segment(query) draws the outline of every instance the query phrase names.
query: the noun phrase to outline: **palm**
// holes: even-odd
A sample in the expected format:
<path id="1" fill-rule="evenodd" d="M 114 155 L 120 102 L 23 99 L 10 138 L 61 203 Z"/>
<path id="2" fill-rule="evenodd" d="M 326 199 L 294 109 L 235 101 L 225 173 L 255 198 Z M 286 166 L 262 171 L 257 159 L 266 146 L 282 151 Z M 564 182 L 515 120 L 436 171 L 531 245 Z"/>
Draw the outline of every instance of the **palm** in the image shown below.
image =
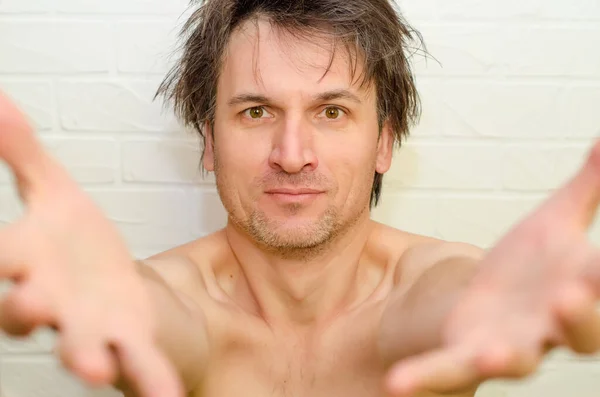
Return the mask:
<path id="1" fill-rule="evenodd" d="M 109 310 L 114 313 L 120 309 L 118 302 L 108 302 L 114 297 L 122 297 L 125 292 L 130 297 L 129 306 L 135 305 L 135 317 L 140 326 L 140 332 L 151 334 L 153 330 L 149 301 L 145 296 L 142 281 L 137 277 L 132 259 L 113 225 L 105 219 L 99 209 L 67 178 L 61 187 L 52 186 L 43 194 L 30 193 L 27 200 L 28 208 L 25 217 L 11 228 L 7 229 L 5 241 L 18 236 L 21 243 L 15 241 L 14 247 L 22 247 L 23 251 L 18 254 L 28 266 L 22 266 L 16 269 L 16 277 L 22 286 L 30 284 L 35 288 L 43 286 L 61 291 L 57 296 L 55 304 L 66 313 L 54 313 L 57 328 L 63 326 L 60 322 L 73 317 L 76 313 L 68 313 L 85 310 L 90 314 L 90 303 L 99 311 L 96 315 L 101 316 Z M 103 299 L 97 302 L 88 301 L 99 297 Z M 119 282 L 114 281 L 115 274 L 119 276 Z M 121 291 L 126 286 L 128 290 Z M 29 248 L 36 247 L 35 251 Z"/>
<path id="2" fill-rule="evenodd" d="M 180 388 L 174 370 L 155 344 L 156 327 L 153 310 L 144 281 L 137 273 L 134 262 L 117 230 L 59 164 L 46 153 L 17 109 L 6 99 L 0 95 L 0 157 L 6 161 L 15 175 L 21 197 L 27 206 L 23 219 L 0 231 L 0 278 L 15 280 L 15 287 L 3 302 L 0 312 L 0 326 L 13 335 L 25 335 L 40 326 L 52 326 L 60 332 L 59 350 L 63 363 L 77 375 L 93 384 L 113 383 L 119 374 L 137 389 L 141 396 L 178 396 Z"/>
<path id="3" fill-rule="evenodd" d="M 523 377 L 534 371 L 550 346 L 565 345 L 580 353 L 591 353 L 600 349 L 600 320 L 594 309 L 594 300 L 600 295 L 598 250 L 586 239 L 586 231 L 591 222 L 600 198 L 600 142 L 592 152 L 585 165 L 576 176 L 515 227 L 491 249 L 482 261 L 477 274 L 447 319 L 442 334 L 443 344 L 440 349 L 401 362 L 391 371 L 389 382 L 396 395 L 408 396 L 421 390 L 444 392 L 469 388 L 483 380 L 495 377 Z"/>

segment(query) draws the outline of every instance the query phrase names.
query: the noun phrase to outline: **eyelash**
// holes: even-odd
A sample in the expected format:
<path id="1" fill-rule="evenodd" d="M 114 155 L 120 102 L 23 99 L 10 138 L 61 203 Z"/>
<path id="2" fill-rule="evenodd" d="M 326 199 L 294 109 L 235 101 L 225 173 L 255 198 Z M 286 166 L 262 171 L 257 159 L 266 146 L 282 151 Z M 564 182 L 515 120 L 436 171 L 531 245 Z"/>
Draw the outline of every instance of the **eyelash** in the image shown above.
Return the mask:
<path id="1" fill-rule="evenodd" d="M 264 113 L 268 113 L 270 114 L 265 108 L 265 106 L 256 106 L 249 108 L 245 109 L 242 113 L 243 116 L 246 116 L 246 118 L 252 121 L 258 121 L 262 119 L 262 117 L 258 119 L 255 119 L 248 115 L 247 113 L 252 110 L 257 109 L 262 109 Z M 330 109 L 336 109 L 345 115 L 348 115 L 348 112 L 342 108 L 337 106 L 330 105 L 325 107 L 324 107 L 322 111 L 318 114 L 320 114 Z M 337 119 L 331 119 L 331 122 L 336 121 L 337 121 L 341 118 L 341 114 Z"/>

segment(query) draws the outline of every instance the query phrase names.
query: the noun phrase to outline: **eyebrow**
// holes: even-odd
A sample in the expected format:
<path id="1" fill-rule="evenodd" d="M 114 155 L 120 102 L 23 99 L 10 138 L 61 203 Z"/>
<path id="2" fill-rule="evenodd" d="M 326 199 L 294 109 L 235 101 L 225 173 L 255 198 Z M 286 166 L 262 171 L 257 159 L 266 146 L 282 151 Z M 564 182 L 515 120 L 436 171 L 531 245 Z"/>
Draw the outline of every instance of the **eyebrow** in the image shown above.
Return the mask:
<path id="1" fill-rule="evenodd" d="M 347 90 L 343 89 L 327 91 L 314 96 L 314 100 L 318 102 L 322 102 L 340 99 L 344 99 L 352 101 L 358 104 L 362 104 L 362 102 L 358 96 Z M 258 94 L 246 93 L 242 93 L 231 98 L 228 102 L 228 106 L 235 106 L 244 103 L 271 103 L 272 101 L 266 96 Z"/>
<path id="2" fill-rule="evenodd" d="M 235 96 L 231 98 L 228 102 L 228 106 L 235 106 L 244 103 L 254 102 L 255 103 L 269 103 L 270 101 L 266 96 L 257 94 L 244 93 Z"/>

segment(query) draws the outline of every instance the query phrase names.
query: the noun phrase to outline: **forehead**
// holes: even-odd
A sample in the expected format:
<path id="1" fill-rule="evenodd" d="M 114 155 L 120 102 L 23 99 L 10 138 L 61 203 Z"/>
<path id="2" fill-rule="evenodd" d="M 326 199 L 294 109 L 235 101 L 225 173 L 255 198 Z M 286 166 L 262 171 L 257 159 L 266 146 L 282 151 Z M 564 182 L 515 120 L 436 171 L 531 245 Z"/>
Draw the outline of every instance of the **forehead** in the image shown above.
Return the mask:
<path id="1" fill-rule="evenodd" d="M 365 98 L 371 97 L 371 88 L 362 84 L 362 61 L 349 54 L 347 47 L 339 44 L 334 48 L 333 39 L 325 36 L 320 36 L 295 34 L 276 27 L 267 21 L 260 20 L 247 22 L 239 27 L 232 35 L 225 56 L 218 87 L 219 95 L 235 95 L 241 92 L 268 92 L 272 95 L 280 94 L 281 96 L 300 95 L 311 96 L 315 93 L 333 89 L 345 89 Z"/>

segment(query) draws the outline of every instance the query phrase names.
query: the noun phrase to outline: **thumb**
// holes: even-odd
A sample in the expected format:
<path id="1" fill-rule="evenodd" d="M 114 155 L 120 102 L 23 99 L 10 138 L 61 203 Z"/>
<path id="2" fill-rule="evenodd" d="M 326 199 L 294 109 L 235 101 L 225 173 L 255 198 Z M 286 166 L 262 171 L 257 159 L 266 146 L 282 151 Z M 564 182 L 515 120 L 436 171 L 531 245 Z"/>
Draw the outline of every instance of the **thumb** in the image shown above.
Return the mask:
<path id="1" fill-rule="evenodd" d="M 566 221 L 571 222 L 578 227 L 587 229 L 593 221 L 600 201 L 600 140 L 597 141 L 589 152 L 583 165 L 573 177 L 561 188 L 552 196 L 545 206 L 545 210 L 561 217 Z"/>
<path id="2" fill-rule="evenodd" d="M 35 135 L 33 129 L 27 121 L 24 115 L 9 98 L 0 92 L 0 160 L 5 161 L 12 170 L 16 178 L 21 193 L 23 193 L 23 189 L 30 189 L 43 182 L 47 177 L 53 166 L 50 157 L 40 142 Z"/>

